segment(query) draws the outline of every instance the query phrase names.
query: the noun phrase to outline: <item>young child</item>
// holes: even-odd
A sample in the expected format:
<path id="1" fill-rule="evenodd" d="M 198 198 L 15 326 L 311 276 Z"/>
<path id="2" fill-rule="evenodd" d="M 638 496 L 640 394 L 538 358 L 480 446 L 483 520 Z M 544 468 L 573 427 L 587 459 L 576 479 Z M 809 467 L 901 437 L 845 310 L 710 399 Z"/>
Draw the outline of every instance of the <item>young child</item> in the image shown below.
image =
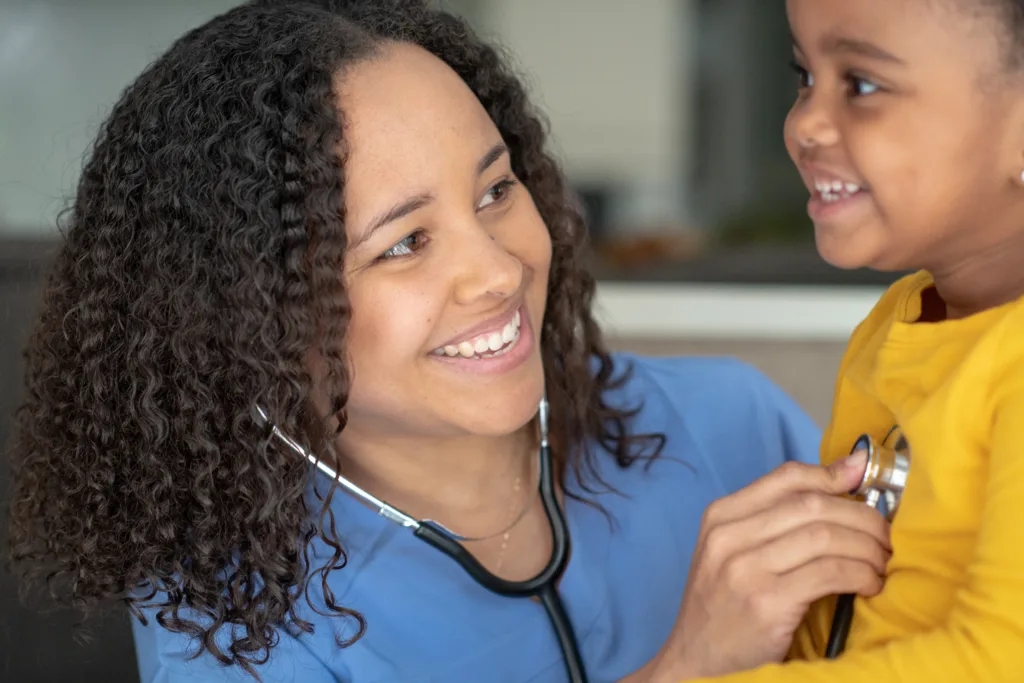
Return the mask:
<path id="1" fill-rule="evenodd" d="M 852 336 L 837 382 L 833 417 L 822 444 L 822 460 L 830 462 L 847 455 L 859 435 L 866 433 L 881 442 L 893 427 L 900 426 L 912 452 L 908 484 L 891 529 L 893 553 L 882 593 L 857 601 L 845 653 L 835 660 L 822 660 L 834 612 L 835 598 L 814 605 L 796 635 L 789 661 L 715 680 L 743 682 L 1024 682 L 1024 153 L 1024 0 L 788 0 L 787 7 L 801 88 L 785 127 L 786 146 L 811 194 L 809 205 L 820 255 L 837 267 L 919 271 L 895 283 Z"/>

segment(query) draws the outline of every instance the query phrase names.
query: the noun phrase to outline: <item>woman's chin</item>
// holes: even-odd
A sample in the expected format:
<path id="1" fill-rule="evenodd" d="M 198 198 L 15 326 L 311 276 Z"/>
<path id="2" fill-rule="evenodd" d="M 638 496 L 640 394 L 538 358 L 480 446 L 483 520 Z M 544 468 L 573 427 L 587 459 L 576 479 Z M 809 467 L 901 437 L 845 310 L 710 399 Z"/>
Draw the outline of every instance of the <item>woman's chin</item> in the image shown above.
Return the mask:
<path id="1" fill-rule="evenodd" d="M 466 403 L 461 411 L 464 430 L 475 435 L 496 437 L 514 434 L 528 425 L 536 417 L 543 394 L 543 382 L 538 382 L 536 388 L 525 388 L 512 394 L 505 394 L 499 397 L 477 399 Z"/>

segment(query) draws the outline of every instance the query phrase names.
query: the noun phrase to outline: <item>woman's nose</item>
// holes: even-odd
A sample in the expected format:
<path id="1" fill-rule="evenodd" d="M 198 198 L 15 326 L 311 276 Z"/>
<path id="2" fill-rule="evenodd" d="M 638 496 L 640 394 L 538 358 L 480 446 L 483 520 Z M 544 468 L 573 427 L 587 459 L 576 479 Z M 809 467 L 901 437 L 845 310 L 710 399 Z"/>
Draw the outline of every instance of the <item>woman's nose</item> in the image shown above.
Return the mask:
<path id="1" fill-rule="evenodd" d="M 499 237 L 489 233 L 481 225 L 459 237 L 464 246 L 455 253 L 456 258 L 460 261 L 454 270 L 456 277 L 454 285 L 455 300 L 461 304 L 471 304 L 483 298 L 507 298 L 513 296 L 520 290 L 524 275 L 524 264 L 515 254 L 510 251 Z"/>

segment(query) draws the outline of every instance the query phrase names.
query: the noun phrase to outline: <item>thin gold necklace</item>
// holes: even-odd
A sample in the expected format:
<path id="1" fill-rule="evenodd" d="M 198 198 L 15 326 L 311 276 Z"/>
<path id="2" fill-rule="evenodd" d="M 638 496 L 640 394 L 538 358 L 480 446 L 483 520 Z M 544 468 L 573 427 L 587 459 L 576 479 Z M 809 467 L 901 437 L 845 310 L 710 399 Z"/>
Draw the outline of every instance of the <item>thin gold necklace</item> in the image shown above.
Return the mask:
<path id="1" fill-rule="evenodd" d="M 511 526 L 506 529 L 503 534 L 498 556 L 496 563 L 496 572 L 500 572 L 503 565 L 505 555 L 508 544 L 513 528 L 525 515 L 526 511 L 529 507 L 527 504 L 514 520 Z M 509 515 L 514 514 L 515 510 L 514 506 L 517 499 L 521 485 L 521 475 L 517 475 L 513 487 L 512 503 L 510 506 Z"/>
<path id="2" fill-rule="evenodd" d="M 517 524 L 524 518 L 526 514 L 531 508 L 533 503 L 539 495 L 539 470 L 534 478 L 533 495 L 529 496 L 523 506 L 511 521 L 504 527 L 494 532 L 481 536 L 467 536 L 460 534 L 456 534 L 461 538 L 463 542 L 479 542 L 493 539 L 499 536 L 506 537 Z M 519 490 L 521 492 L 522 474 L 516 476 L 514 482 L 510 505 L 510 510 L 514 510 Z M 456 533 L 454 529 L 451 533 Z"/>

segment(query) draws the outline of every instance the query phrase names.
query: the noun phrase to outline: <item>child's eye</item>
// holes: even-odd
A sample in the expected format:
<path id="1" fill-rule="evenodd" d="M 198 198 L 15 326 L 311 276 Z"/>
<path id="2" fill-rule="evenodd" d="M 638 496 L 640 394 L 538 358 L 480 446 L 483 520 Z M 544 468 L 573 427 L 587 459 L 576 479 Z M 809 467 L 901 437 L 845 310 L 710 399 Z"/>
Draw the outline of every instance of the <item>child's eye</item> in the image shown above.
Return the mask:
<path id="1" fill-rule="evenodd" d="M 510 192 L 510 190 L 519 182 L 513 179 L 503 179 L 488 189 L 477 208 L 482 209 L 488 206 L 501 203 L 507 199 Z"/>
<path id="2" fill-rule="evenodd" d="M 808 70 L 795 61 L 791 61 L 790 66 L 796 73 L 798 76 L 799 89 L 801 90 L 813 87 L 813 77 Z"/>
<path id="3" fill-rule="evenodd" d="M 377 260 L 382 261 L 410 255 L 421 249 L 425 242 L 425 236 L 422 230 L 418 230 L 405 237 L 381 255 Z"/>
<path id="4" fill-rule="evenodd" d="M 847 75 L 847 81 L 851 89 L 851 94 L 857 97 L 861 97 L 873 94 L 879 91 L 880 87 L 869 80 L 859 76 L 853 75 Z"/>

